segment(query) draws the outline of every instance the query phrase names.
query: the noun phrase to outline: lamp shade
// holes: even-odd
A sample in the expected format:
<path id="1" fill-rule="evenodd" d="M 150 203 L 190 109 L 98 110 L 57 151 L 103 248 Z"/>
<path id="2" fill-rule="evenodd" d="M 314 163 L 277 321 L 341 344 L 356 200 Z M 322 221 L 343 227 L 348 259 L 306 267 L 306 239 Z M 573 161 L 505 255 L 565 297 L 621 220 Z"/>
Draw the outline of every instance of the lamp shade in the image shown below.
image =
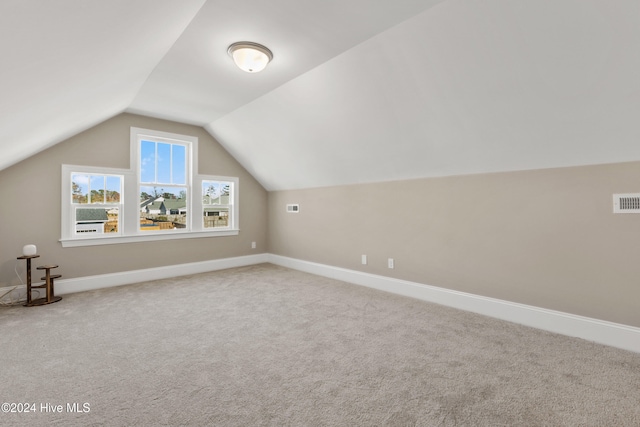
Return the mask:
<path id="1" fill-rule="evenodd" d="M 32 256 L 37 254 L 37 250 L 36 246 L 32 244 L 28 244 L 23 247 L 23 255 L 26 256 Z"/>
<path id="2" fill-rule="evenodd" d="M 273 58 L 272 52 L 266 47 L 256 43 L 248 42 L 237 42 L 228 47 L 228 52 L 238 67 L 244 71 L 251 73 L 255 73 L 263 70 Z"/>

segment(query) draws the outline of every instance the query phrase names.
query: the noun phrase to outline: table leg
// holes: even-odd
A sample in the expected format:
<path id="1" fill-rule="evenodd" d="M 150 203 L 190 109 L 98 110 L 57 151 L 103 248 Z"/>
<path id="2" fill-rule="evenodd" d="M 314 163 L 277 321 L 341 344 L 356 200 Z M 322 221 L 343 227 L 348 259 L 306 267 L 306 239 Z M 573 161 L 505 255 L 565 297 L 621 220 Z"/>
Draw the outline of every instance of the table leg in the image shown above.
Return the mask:
<path id="1" fill-rule="evenodd" d="M 26 274 L 27 282 L 26 287 L 27 285 L 27 305 L 31 305 L 32 300 L 31 295 L 31 259 L 27 258 L 26 261 L 27 269 Z"/>
<path id="2" fill-rule="evenodd" d="M 52 301 L 52 289 L 50 275 L 50 270 L 46 268 L 46 297 L 47 303 L 51 303 Z"/>

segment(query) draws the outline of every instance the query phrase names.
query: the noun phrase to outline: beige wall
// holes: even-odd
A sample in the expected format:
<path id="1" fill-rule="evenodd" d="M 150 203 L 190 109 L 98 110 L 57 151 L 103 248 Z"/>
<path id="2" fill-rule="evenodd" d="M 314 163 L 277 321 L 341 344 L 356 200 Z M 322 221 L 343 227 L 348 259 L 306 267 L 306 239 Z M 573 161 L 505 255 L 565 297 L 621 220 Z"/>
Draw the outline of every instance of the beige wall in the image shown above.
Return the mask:
<path id="1" fill-rule="evenodd" d="M 80 277 L 254 254 L 265 252 L 267 245 L 267 193 L 203 128 L 130 114 L 121 114 L 111 119 L 0 172 L 0 222 L 0 285 L 19 284 L 14 268 L 25 244 L 32 243 L 37 245 L 40 256 L 33 264 L 55 263 L 60 265 L 59 272 L 66 278 Z M 189 239 L 71 248 L 62 248 L 60 243 L 61 205 L 61 164 L 71 164 L 123 168 L 129 168 L 130 130 L 132 126 L 199 137 L 199 173 L 239 177 L 240 197 L 240 230 L 239 236 Z M 251 241 L 257 242 L 257 249 L 251 249 Z"/>
<path id="2" fill-rule="evenodd" d="M 265 252 L 443 287 L 640 327 L 640 282 L 640 215 L 612 213 L 612 193 L 640 192 L 640 162 L 507 173 L 463 176 L 300 190 L 266 192 L 203 128 L 124 113 L 0 172 L 0 286 L 19 283 L 13 269 L 25 243 L 37 244 L 41 258 L 35 263 L 57 263 L 65 279 L 260 253 Z M 196 136 L 199 140 L 199 173 L 240 177 L 240 236 L 137 243 L 62 249 L 60 242 L 61 163 L 122 168 L 129 168 L 129 133 L 132 126 Z M 300 214 L 286 214 L 286 203 L 301 203 Z M 386 267 L 388 257 L 395 258 L 395 270 Z M 361 254 L 369 255 L 369 265 L 360 265 Z M 259 245 L 254 251 L 250 246 L 253 240 Z"/>
<path id="3" fill-rule="evenodd" d="M 475 175 L 276 192 L 269 193 L 269 252 L 275 254 L 487 296 L 640 327 L 640 214 L 612 214 L 612 193 L 640 192 L 640 162 L 630 163 L 507 173 Z M 300 203 L 300 213 L 292 214 L 284 212 L 286 203 Z M 395 258 L 395 270 L 387 269 L 387 258 Z M 361 265 L 361 254 L 369 255 L 369 265 Z"/>

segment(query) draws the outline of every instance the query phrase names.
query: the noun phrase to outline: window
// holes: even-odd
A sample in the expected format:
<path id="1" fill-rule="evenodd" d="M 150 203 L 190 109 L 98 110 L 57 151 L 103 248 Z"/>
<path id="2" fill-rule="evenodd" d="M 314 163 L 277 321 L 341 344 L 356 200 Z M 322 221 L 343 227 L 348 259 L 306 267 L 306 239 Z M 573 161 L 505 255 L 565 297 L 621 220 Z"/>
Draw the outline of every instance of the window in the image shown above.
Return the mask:
<path id="1" fill-rule="evenodd" d="M 152 139 L 146 136 L 139 138 L 139 148 L 140 152 L 138 170 L 139 174 L 140 216 L 140 231 L 152 231 L 190 229 L 189 217 L 188 212 L 190 187 L 187 178 L 189 171 L 187 160 L 190 152 L 190 144 L 186 142 L 169 142 L 159 138 Z"/>
<path id="2" fill-rule="evenodd" d="M 62 215 L 61 242 L 64 247 L 197 237 L 238 235 L 238 178 L 198 174 L 196 169 L 198 140 L 194 137 L 136 128 L 131 128 L 130 153 L 130 169 L 62 165 Z"/>

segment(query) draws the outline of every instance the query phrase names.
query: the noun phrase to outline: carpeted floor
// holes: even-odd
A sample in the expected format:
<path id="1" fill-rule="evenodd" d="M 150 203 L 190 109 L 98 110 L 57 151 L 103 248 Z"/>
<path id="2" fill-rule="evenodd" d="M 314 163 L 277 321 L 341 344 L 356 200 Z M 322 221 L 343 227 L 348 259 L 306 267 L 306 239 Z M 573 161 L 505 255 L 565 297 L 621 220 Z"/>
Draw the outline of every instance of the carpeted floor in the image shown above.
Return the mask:
<path id="1" fill-rule="evenodd" d="M 640 426 L 640 355 L 489 318 L 267 264 L 253 266 L 64 296 L 63 301 L 44 307 L 0 308 L 2 377 L 0 384 L 1 402 L 27 405 L 34 413 L 0 413 L 0 425 L 41 426 L 147 426 L 176 425 L 223 426 Z"/>

